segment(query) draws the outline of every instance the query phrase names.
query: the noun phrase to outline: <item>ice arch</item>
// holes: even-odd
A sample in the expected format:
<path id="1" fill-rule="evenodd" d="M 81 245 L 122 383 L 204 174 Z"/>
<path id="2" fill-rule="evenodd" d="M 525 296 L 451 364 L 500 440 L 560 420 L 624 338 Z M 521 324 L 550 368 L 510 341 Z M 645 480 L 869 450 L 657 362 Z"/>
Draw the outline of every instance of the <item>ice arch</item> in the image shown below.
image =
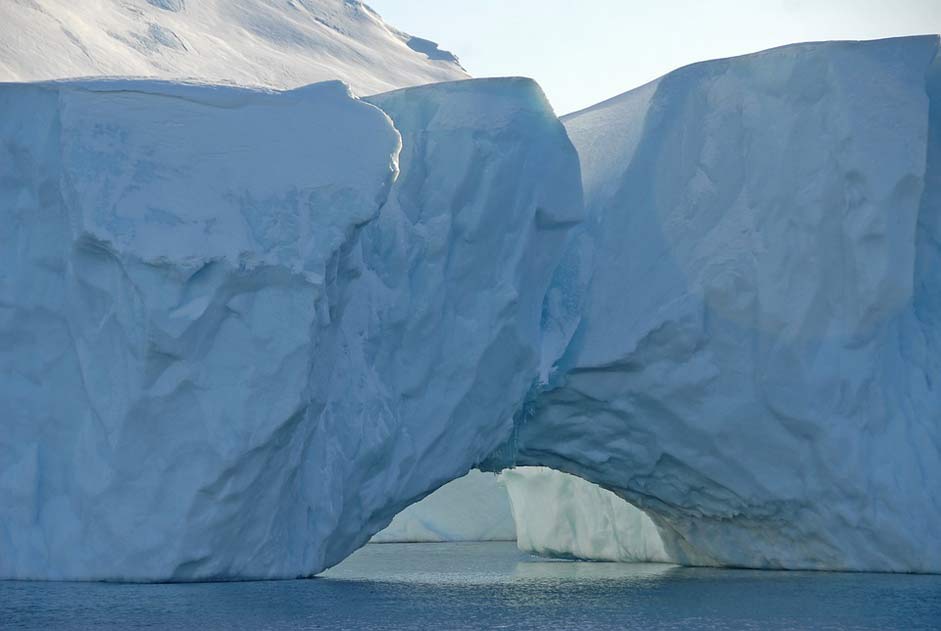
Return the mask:
<path id="1" fill-rule="evenodd" d="M 560 122 L 531 80 L 509 79 L 438 84 L 355 100 L 337 83 L 281 93 L 148 82 L 98 82 L 0 86 L 0 211 L 0 577 L 169 580 L 306 576 L 338 562 L 390 522 L 395 513 L 475 466 L 546 465 L 603 485 L 647 512 L 664 534 L 668 553 L 686 562 L 771 567 L 941 572 L 939 480 L 941 476 L 939 181 L 937 37 L 861 43 L 807 44 L 693 66 Z"/>

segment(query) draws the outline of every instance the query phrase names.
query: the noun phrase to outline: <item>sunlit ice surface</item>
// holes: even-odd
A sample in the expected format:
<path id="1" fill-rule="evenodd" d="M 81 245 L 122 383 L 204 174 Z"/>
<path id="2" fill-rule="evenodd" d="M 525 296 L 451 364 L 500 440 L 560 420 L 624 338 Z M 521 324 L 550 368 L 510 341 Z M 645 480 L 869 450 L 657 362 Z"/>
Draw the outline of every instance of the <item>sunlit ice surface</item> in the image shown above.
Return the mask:
<path id="1" fill-rule="evenodd" d="M 846 573 L 763 571 L 680 567 L 663 564 L 599 563 L 542 559 L 520 553 L 513 543 L 370 544 L 314 580 L 179 584 L 129 584 L 30 582 L 0 582 L 0 626 L 4 629 L 274 629 L 626 629 L 937 629 L 941 616 L 941 576 Z"/>

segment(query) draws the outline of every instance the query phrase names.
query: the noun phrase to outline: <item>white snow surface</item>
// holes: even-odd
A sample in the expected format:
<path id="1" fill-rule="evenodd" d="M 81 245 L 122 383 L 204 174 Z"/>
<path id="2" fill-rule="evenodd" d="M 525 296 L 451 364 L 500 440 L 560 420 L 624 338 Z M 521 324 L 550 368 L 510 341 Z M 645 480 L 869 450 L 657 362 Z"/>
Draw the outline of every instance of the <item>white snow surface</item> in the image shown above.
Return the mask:
<path id="1" fill-rule="evenodd" d="M 687 563 L 752 567 L 941 572 L 941 388 L 941 138 L 941 87 L 936 36 L 879 41 L 802 44 L 683 68 L 639 90 L 563 119 L 582 160 L 593 261 L 590 286 L 573 292 L 581 305 L 579 329 L 517 425 L 511 463 L 548 465 L 603 485 L 647 512 L 661 530 L 669 557 Z"/>
<path id="2" fill-rule="evenodd" d="M 529 553 L 553 557 L 567 557 L 589 560 L 627 562 L 671 562 L 657 528 L 646 514 L 613 493 L 575 476 L 543 467 L 519 467 L 501 472 L 500 481 L 505 486 L 509 496 L 519 549 Z"/>
<path id="3" fill-rule="evenodd" d="M 941 76 L 936 36 L 870 42 L 805 44 L 682 68 L 652 85 L 559 122 L 536 84 L 524 79 L 447 82 L 356 100 L 337 82 L 284 92 L 143 81 L 0 84 L 0 577 L 171 580 L 310 576 L 338 562 L 390 523 L 396 513 L 472 469 L 542 464 L 602 485 L 644 511 L 658 528 L 668 558 L 685 563 L 762 567 L 941 572 L 941 388 Z"/>
<path id="4" fill-rule="evenodd" d="M 0 3 L 0 81 L 30 81 L 93 76 L 130 76 L 201 80 L 287 89 L 325 80 L 341 80 L 351 85 L 355 93 L 365 95 L 413 85 L 468 78 L 455 57 L 427 40 L 413 37 L 388 25 L 368 6 L 356 0 L 93 0 L 5 0 Z"/>
<path id="5" fill-rule="evenodd" d="M 516 529 L 506 490 L 493 473 L 473 470 L 466 475 L 446 484 L 430 495 L 397 514 L 388 527 L 373 536 L 370 543 L 411 542 L 478 541 L 511 541 L 516 539 Z"/>

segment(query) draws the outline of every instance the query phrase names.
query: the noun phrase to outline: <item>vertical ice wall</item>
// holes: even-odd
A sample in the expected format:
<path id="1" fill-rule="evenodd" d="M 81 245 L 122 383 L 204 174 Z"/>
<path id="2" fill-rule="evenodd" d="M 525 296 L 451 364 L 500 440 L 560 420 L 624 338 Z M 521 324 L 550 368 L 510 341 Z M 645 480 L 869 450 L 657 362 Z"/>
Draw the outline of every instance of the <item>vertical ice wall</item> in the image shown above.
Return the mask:
<path id="1" fill-rule="evenodd" d="M 527 79 L 441 84 L 376 97 L 395 122 L 371 104 L 353 99 L 341 84 L 323 84 L 285 93 L 151 82 L 103 82 L 0 86 L 0 210 L 0 424 L 0 577 L 164 580 L 301 576 L 317 572 L 347 556 L 407 505 L 466 472 L 510 435 L 514 410 L 537 374 L 542 298 L 570 226 L 583 216 L 576 152 L 537 86 Z"/>
<path id="2" fill-rule="evenodd" d="M 547 556 L 606 561 L 637 562 L 671 562 L 657 528 L 646 514 L 613 493 L 572 475 L 542 467 L 521 467 L 505 471 L 499 476 L 510 497 L 518 547 L 523 551 Z"/>
<path id="3" fill-rule="evenodd" d="M 648 512 L 664 534 L 669 555 L 684 561 L 758 567 L 941 571 L 941 547 L 935 545 L 941 522 L 941 399 L 938 387 L 939 260 L 937 36 L 872 42 L 805 44 L 683 68 L 645 87 L 564 119 L 582 160 L 595 264 L 578 330 L 554 370 L 554 380 L 532 397 L 528 414 L 517 424 L 515 463 L 550 465 L 604 485 Z"/>
<path id="4" fill-rule="evenodd" d="M 284 94 L 149 82 L 117 82 L 0 86 L 0 212 L 0 425 L 0 576 L 20 578 L 184 579 L 205 576 L 277 576 L 303 564 L 311 541 L 301 530 L 308 510 L 300 505 L 297 474 L 310 434 L 309 364 L 329 315 L 330 264 L 355 227 L 375 217 L 394 177 L 399 138 L 385 114 L 351 98 L 344 85 L 331 82 Z"/>
<path id="5" fill-rule="evenodd" d="M 514 412 L 534 379 L 539 360 L 540 316 L 543 297 L 570 227 L 583 217 L 579 168 L 574 148 L 537 85 L 528 79 L 501 79 L 438 84 L 388 93 L 368 99 L 389 115 L 403 138 L 399 175 L 378 218 L 364 227 L 338 268 L 335 318 L 315 356 L 310 386 L 321 406 L 311 466 L 337 473 L 317 477 L 314 505 L 333 504 L 338 510 L 312 521 L 312 540 L 319 543 L 323 556 L 319 567 L 335 564 L 385 526 L 404 507 L 467 472 L 509 436 Z"/>

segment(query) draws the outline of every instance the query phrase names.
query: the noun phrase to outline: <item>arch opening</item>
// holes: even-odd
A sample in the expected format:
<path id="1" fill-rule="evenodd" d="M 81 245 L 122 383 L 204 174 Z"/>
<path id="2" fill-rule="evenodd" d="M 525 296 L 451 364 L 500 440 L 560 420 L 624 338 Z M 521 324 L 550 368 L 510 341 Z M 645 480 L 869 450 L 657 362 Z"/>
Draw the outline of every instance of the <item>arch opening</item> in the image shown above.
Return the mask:
<path id="1" fill-rule="evenodd" d="M 445 484 L 429 495 L 399 512 L 387 527 L 372 537 L 369 543 L 425 543 L 514 541 L 522 552 L 544 557 L 578 560 L 643 563 L 672 563 L 678 560 L 668 552 L 658 527 L 644 511 L 612 492 L 572 474 L 542 466 L 524 466 L 507 469 L 498 474 L 474 469 L 464 476 Z"/>

